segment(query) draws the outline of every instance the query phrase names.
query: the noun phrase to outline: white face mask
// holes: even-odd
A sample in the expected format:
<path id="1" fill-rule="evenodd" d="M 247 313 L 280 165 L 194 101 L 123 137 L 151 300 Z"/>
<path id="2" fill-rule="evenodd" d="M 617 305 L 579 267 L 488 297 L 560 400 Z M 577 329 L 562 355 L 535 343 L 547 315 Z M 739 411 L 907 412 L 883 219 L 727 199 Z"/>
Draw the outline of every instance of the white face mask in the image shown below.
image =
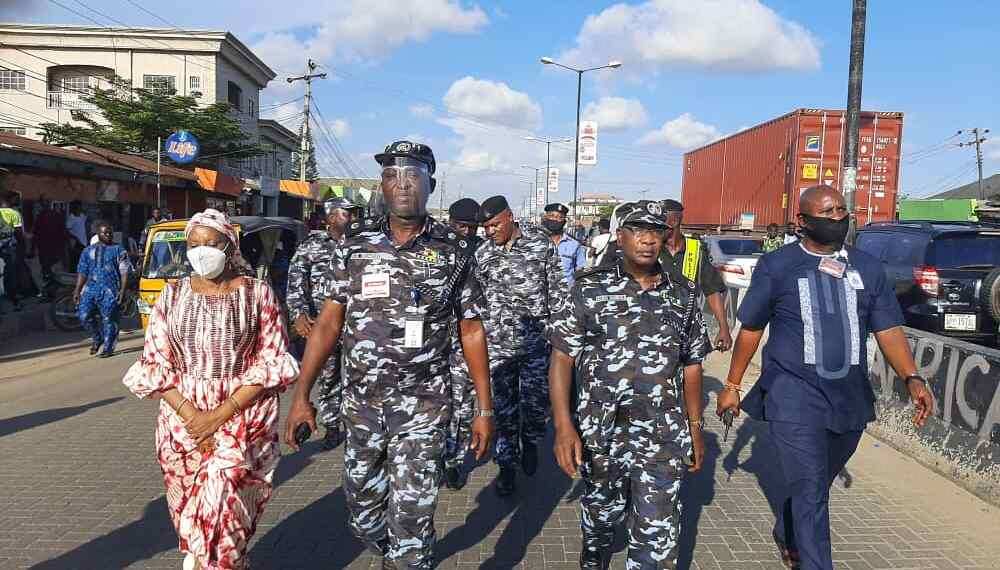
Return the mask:
<path id="1" fill-rule="evenodd" d="M 222 273 L 226 266 L 227 256 L 224 251 L 211 246 L 199 246 L 187 250 L 186 254 L 189 261 L 195 274 L 206 279 L 213 279 Z"/>

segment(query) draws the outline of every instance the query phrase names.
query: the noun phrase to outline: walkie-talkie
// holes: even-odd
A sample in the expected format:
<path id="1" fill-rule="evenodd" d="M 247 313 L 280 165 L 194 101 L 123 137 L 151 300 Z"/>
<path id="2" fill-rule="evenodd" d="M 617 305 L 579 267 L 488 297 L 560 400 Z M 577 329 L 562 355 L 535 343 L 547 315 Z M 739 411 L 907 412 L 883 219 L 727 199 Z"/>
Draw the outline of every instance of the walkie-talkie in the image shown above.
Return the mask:
<path id="1" fill-rule="evenodd" d="M 725 427 L 724 432 L 724 442 L 726 442 L 728 438 L 728 434 L 732 425 L 734 417 L 734 414 L 732 410 L 726 410 L 723 414 L 721 419 Z"/>

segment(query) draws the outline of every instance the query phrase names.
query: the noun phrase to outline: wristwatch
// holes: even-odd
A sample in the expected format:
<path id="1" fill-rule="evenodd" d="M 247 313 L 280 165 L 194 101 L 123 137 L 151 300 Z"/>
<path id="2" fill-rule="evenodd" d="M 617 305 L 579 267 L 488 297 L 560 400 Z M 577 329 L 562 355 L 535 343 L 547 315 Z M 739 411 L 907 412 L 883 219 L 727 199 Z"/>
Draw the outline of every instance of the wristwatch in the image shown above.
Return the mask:
<path id="1" fill-rule="evenodd" d="M 915 379 L 921 381 L 926 388 L 927 384 L 927 380 L 918 374 L 913 374 L 904 378 L 904 385 L 908 387 L 911 380 Z"/>
<path id="2" fill-rule="evenodd" d="M 494 409 L 476 409 L 474 415 L 476 417 L 494 417 Z"/>

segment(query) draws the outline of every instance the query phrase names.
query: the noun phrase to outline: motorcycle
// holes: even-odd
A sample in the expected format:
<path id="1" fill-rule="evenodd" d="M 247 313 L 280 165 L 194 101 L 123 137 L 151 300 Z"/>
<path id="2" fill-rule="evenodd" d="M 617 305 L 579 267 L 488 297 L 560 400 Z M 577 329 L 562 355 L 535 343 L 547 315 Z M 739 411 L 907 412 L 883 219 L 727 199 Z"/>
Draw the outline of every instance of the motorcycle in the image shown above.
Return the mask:
<path id="1" fill-rule="evenodd" d="M 77 277 L 76 273 L 56 273 L 53 277 L 53 291 L 48 294 L 53 300 L 50 305 L 49 310 L 50 319 L 54 326 L 62 331 L 73 332 L 81 330 L 83 326 L 78 317 L 77 305 L 73 299 L 73 293 L 75 289 Z M 130 277 L 119 312 L 121 318 L 135 319 L 138 315 L 138 307 L 137 303 L 138 295 L 137 286 L 138 280 Z"/>

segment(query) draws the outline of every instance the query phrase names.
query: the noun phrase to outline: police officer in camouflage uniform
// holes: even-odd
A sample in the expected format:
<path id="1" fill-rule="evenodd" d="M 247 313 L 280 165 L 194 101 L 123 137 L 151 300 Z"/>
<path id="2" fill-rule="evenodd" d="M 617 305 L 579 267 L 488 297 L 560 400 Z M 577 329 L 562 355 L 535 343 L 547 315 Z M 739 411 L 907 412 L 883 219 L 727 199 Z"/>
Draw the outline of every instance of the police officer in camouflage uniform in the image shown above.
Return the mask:
<path id="1" fill-rule="evenodd" d="M 453 490 L 460 490 L 466 484 L 467 474 L 462 471 L 469 439 L 474 410 L 475 391 L 461 347 L 460 340 L 456 326 L 453 336 L 453 345 L 450 358 L 452 401 L 452 415 L 445 446 L 444 463 L 444 480 L 447 487 Z M 483 240 L 477 236 L 479 211 L 480 206 L 474 199 L 464 198 L 453 203 L 449 208 L 449 225 L 455 233 L 470 243 L 473 248 L 477 247 Z"/>
<path id="2" fill-rule="evenodd" d="M 338 340 L 343 337 L 344 378 L 342 420 L 346 429 L 344 490 L 352 532 L 383 558 L 383 569 L 428 569 L 433 567 L 434 522 L 445 437 L 450 420 L 451 380 L 449 369 L 453 324 L 457 321 L 463 351 L 476 390 L 478 406 L 472 425 L 470 446 L 480 458 L 487 452 L 492 434 L 492 407 L 485 331 L 481 322 L 482 294 L 477 283 L 465 270 L 472 254 L 471 243 L 426 215 L 426 204 L 433 187 L 434 157 L 427 146 L 400 140 L 375 157 L 382 166 L 381 188 L 388 211 L 387 217 L 352 224 L 344 243 L 336 249 L 325 304 L 311 331 L 285 431 L 285 441 L 295 449 L 295 430 L 304 423 L 315 429 L 315 411 L 309 402 L 309 392 Z"/>
<path id="3" fill-rule="evenodd" d="M 324 277 L 329 276 L 335 247 L 342 242 L 347 228 L 354 217 L 360 214 L 360 207 L 343 198 L 333 198 L 323 202 L 327 229 L 313 231 L 298 247 L 291 261 L 288 273 L 288 292 L 286 301 L 294 329 L 301 338 L 307 339 L 320 309 L 325 301 L 326 285 Z M 340 346 L 332 352 L 320 376 L 317 402 L 320 414 L 320 422 L 325 428 L 324 447 L 331 450 L 341 443 L 340 414 L 342 396 Z"/>
<path id="4" fill-rule="evenodd" d="M 537 443 L 544 437 L 549 406 L 547 375 L 550 348 L 547 340 L 550 317 L 555 317 L 569 292 L 557 249 L 547 234 L 537 227 L 515 223 L 506 199 L 497 195 L 483 202 L 480 214 L 487 240 L 477 248 L 475 269 L 487 299 L 490 368 L 497 414 L 497 439 L 494 458 L 500 468 L 496 489 L 499 495 L 508 496 L 514 492 L 516 483 L 516 466 L 519 459 L 523 470 L 530 477 L 537 469 Z"/>
<path id="5" fill-rule="evenodd" d="M 619 260 L 579 272 L 568 303 L 553 327 L 550 377 L 553 414 L 556 429 L 555 456 L 561 468 L 572 476 L 579 466 L 586 485 L 581 501 L 583 542 L 581 569 L 602 569 L 611 550 L 615 524 L 625 519 L 628 541 L 627 570 L 654 570 L 675 568 L 680 527 L 679 490 L 685 471 L 697 471 L 702 465 L 704 450 L 701 431 L 702 361 L 711 348 L 701 313 L 697 308 L 694 284 L 687 280 L 677 281 L 658 261 L 666 227 L 659 204 L 650 200 L 623 204 L 617 238 L 623 254 Z M 570 407 L 570 378 L 575 363 L 580 389 L 578 408 L 579 434 L 573 424 Z M 678 385 L 678 377 L 683 376 L 683 393 Z"/>

